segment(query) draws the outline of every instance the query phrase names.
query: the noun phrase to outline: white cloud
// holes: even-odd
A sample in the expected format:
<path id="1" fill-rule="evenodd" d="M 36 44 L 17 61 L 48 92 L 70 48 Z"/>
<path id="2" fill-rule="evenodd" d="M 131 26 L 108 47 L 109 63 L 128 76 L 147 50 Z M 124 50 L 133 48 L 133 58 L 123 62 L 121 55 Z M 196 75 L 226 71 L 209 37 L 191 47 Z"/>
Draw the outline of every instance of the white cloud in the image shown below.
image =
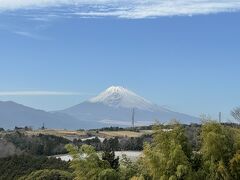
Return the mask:
<path id="1" fill-rule="evenodd" d="M 57 15 L 77 15 L 83 17 L 88 17 L 111 16 L 123 18 L 142 18 L 163 16 L 186 15 L 204 14 L 236 11 L 240 10 L 240 0 L 0 0 L 0 10 L 6 11 L 10 10 L 25 9 L 37 9 L 43 10 L 47 14 L 49 13 Z M 61 11 L 56 9 L 56 11 L 44 8 L 44 7 L 61 8 Z"/>
<path id="2" fill-rule="evenodd" d="M 86 95 L 90 95 L 87 93 L 71 92 L 67 92 L 53 91 L 0 91 L 0 96 L 73 96 Z"/>

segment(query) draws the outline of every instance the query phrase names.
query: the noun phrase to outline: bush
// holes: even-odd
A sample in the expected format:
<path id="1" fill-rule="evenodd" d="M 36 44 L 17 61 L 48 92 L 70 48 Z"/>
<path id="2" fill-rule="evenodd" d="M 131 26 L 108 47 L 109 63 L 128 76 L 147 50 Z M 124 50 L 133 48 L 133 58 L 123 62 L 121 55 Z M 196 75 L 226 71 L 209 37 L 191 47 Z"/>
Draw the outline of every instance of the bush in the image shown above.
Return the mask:
<path id="1" fill-rule="evenodd" d="M 29 175 L 21 177 L 19 180 L 72 180 L 73 178 L 72 174 L 66 171 L 58 170 L 54 170 L 56 169 L 51 170 L 45 169 L 46 170 L 41 170 L 33 172 Z"/>
<path id="2" fill-rule="evenodd" d="M 27 175 L 35 171 L 40 170 L 46 169 L 53 170 L 53 169 L 60 170 L 71 171 L 67 162 L 64 162 L 60 160 L 55 158 L 39 157 L 22 155 L 20 156 L 16 156 L 0 159 L 0 179 L 7 180 L 13 180 L 18 179 L 23 176 Z"/>
<path id="3" fill-rule="evenodd" d="M 70 143 L 70 141 L 64 138 L 52 135 L 46 135 L 40 134 L 36 136 L 28 136 L 23 133 L 17 131 L 17 132 L 9 134 L 8 134 L 3 138 L 9 142 L 13 143 L 15 146 L 23 151 L 32 155 L 44 155 L 49 156 L 59 154 L 63 154 L 67 153 L 65 146 L 66 144 Z"/>

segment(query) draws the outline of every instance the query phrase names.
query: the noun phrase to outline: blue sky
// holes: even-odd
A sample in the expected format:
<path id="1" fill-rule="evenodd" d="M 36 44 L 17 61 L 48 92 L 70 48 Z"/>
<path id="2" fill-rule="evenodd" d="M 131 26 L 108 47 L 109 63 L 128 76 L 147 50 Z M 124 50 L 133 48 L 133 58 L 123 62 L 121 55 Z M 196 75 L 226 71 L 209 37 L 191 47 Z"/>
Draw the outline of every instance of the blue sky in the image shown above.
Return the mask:
<path id="1" fill-rule="evenodd" d="M 198 116 L 202 113 L 209 114 L 213 117 L 217 117 L 218 112 L 223 111 L 225 120 L 230 118 L 229 111 L 239 105 L 240 93 L 239 72 L 240 62 L 240 24 L 239 1 L 229 1 L 229 7 L 222 3 L 220 8 L 214 5 L 215 1 L 205 4 L 205 8 L 192 10 L 195 5 L 192 0 L 185 0 L 190 6 L 178 5 L 174 8 L 169 8 L 169 5 L 155 4 L 157 1 L 152 0 L 153 5 L 145 4 L 141 6 L 134 0 L 129 8 L 127 4 L 109 4 L 107 0 L 103 2 L 104 11 L 92 5 L 77 5 L 67 4 L 62 0 L 60 7 L 52 6 L 61 1 L 48 0 L 53 4 L 26 4 L 15 4 L 10 1 L 0 0 L 4 3 L 0 7 L 0 100 L 12 100 L 33 107 L 48 110 L 55 110 L 65 108 L 83 101 L 112 85 L 119 85 L 130 89 L 155 103 L 168 107 L 174 110 Z M 148 11 L 141 10 L 142 6 L 148 8 Z"/>

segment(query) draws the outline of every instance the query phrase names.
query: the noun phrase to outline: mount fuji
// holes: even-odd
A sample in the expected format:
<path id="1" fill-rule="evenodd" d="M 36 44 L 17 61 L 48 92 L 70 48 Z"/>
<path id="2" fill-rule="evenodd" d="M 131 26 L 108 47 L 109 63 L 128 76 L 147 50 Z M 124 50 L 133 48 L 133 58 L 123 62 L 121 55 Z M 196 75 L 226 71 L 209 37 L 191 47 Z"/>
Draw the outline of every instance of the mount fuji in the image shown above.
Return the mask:
<path id="1" fill-rule="evenodd" d="M 135 123 L 137 126 L 153 124 L 156 120 L 162 123 L 166 123 L 174 119 L 178 120 L 179 122 L 187 124 L 194 123 L 200 123 L 200 119 L 189 115 L 172 111 L 165 108 L 157 105 L 147 100 L 133 92 L 129 90 L 122 87 L 116 86 L 112 86 L 97 96 L 90 99 L 82 103 L 64 110 L 57 112 L 71 116 L 75 119 L 78 119 L 80 124 L 84 124 L 84 128 L 92 128 L 108 126 L 130 126 L 131 124 L 132 112 L 134 108 L 135 112 Z"/>

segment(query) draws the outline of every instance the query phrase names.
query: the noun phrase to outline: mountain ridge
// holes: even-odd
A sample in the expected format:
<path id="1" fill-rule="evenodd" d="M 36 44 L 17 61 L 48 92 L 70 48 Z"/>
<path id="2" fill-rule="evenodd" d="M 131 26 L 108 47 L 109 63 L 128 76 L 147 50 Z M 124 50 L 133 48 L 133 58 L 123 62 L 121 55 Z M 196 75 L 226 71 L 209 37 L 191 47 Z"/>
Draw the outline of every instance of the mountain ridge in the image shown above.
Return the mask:
<path id="1" fill-rule="evenodd" d="M 78 122 L 78 120 L 66 114 L 60 113 L 53 113 L 38 109 L 35 109 L 12 101 L 0 101 L 0 127 L 2 127 L 8 129 L 12 129 L 16 126 L 24 127 L 25 126 L 30 126 L 34 128 L 40 128 L 43 124 L 43 123 L 47 126 L 45 127 L 54 128 L 73 128 Z M 67 119 L 72 122 L 71 124 L 67 123 L 66 119 Z"/>

